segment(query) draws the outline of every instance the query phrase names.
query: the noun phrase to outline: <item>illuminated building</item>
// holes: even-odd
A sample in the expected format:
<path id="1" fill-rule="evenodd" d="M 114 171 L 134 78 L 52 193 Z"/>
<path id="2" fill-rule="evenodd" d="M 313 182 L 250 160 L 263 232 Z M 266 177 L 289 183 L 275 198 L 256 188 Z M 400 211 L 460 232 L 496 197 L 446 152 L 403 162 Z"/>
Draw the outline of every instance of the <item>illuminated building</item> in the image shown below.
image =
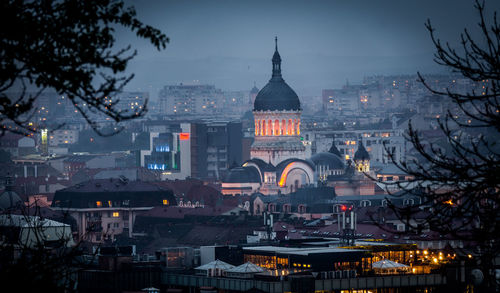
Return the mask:
<path id="1" fill-rule="evenodd" d="M 161 179 L 183 179 L 192 175 L 191 170 L 191 135 L 192 125 L 188 123 L 182 123 L 178 125 L 172 125 L 171 128 L 165 128 L 162 133 L 154 132 L 149 133 L 150 144 L 149 142 L 150 150 L 140 150 L 140 165 L 150 170 L 161 172 Z"/>
<path id="2" fill-rule="evenodd" d="M 49 146 L 53 147 L 54 146 L 61 146 L 73 144 L 77 143 L 79 138 L 79 131 L 75 129 L 55 129 L 57 130 L 50 131 L 49 140 L 48 139 L 49 145 Z"/>
<path id="3" fill-rule="evenodd" d="M 216 89 L 214 85 L 186 84 L 182 83 L 178 85 L 170 85 L 166 86 L 160 91 L 159 102 L 159 110 L 162 115 L 174 115 L 178 116 L 185 115 L 209 115 L 219 113 L 221 113 L 223 109 L 223 95 L 221 90 Z"/>
<path id="4" fill-rule="evenodd" d="M 362 142 L 360 140 L 358 148 L 354 156 L 354 160 L 356 171 L 362 173 L 366 173 L 370 171 L 370 157 L 364 146 Z"/>
<path id="5" fill-rule="evenodd" d="M 116 235 L 122 234 L 132 237 L 134 224 L 137 214 L 151 209 L 156 206 L 163 206 L 176 205 L 176 200 L 172 191 L 163 189 L 153 184 L 140 181 L 130 181 L 124 178 L 118 179 L 97 179 L 88 181 L 63 189 L 56 191 L 52 204 L 52 209 L 63 211 L 76 219 L 80 240 L 85 240 L 96 243 L 104 242 L 105 238 L 113 240 Z"/>
<path id="6" fill-rule="evenodd" d="M 255 125 L 255 140 L 251 149 L 251 157 L 260 159 L 271 164 L 276 165 L 286 159 L 292 158 L 305 159 L 305 147 L 301 142 L 299 137 L 300 133 L 300 120 L 302 111 L 299 98 L 292 88 L 286 84 L 281 75 L 281 58 L 278 52 L 276 39 L 276 46 L 272 61 L 273 67 L 271 80 L 259 92 L 255 99 L 253 112 Z"/>
<path id="7" fill-rule="evenodd" d="M 292 88 L 286 84 L 281 74 L 281 58 L 278 51 L 276 38 L 275 51 L 272 60 L 272 76 L 270 80 L 258 93 L 255 99 L 253 112 L 255 127 L 255 138 L 250 151 L 252 159 L 247 161 L 234 172 L 230 171 L 223 181 L 223 194 L 234 194 L 251 193 L 257 190 L 264 194 L 273 194 L 280 193 L 285 194 L 295 191 L 301 186 L 314 183 L 314 164 L 306 159 L 305 147 L 300 138 L 301 107 L 299 98 Z"/>
<path id="8" fill-rule="evenodd" d="M 48 154 L 48 130 L 46 129 L 42 129 L 41 132 L 41 147 L 40 145 L 41 155 L 43 156 L 47 156 Z"/>

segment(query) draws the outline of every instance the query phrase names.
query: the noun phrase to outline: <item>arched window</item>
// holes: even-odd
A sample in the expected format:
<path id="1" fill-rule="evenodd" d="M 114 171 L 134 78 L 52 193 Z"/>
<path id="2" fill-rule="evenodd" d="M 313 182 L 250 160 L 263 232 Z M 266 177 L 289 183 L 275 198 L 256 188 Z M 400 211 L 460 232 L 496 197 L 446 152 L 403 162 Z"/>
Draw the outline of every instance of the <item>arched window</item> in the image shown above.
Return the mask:
<path id="1" fill-rule="evenodd" d="M 273 129 L 272 120 L 268 120 L 267 135 L 272 135 Z"/>
<path id="2" fill-rule="evenodd" d="M 280 128 L 279 127 L 279 120 L 276 119 L 274 122 L 274 135 L 277 136 L 279 135 Z"/>
<path id="3" fill-rule="evenodd" d="M 367 200 L 363 200 L 361 203 L 362 208 L 363 207 L 367 207 L 371 206 L 371 201 Z"/>
<path id="4" fill-rule="evenodd" d="M 261 135 L 264 136 L 266 135 L 266 121 L 264 120 L 260 121 L 262 122 Z"/>
<path id="5" fill-rule="evenodd" d="M 403 203 L 405 204 L 403 205 L 410 206 L 414 205 L 414 199 L 405 199 Z"/>
<path id="6" fill-rule="evenodd" d="M 286 121 L 283 119 L 281 122 L 281 131 L 280 135 L 286 135 Z"/>

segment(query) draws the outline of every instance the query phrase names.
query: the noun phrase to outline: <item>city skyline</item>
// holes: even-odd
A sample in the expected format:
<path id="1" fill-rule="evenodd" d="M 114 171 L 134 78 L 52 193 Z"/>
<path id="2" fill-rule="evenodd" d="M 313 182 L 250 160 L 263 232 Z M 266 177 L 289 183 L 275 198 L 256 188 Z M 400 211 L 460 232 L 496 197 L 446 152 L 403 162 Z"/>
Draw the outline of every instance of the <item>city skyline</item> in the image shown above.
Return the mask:
<path id="1" fill-rule="evenodd" d="M 197 81 L 202 84 L 212 84 L 227 90 L 249 90 L 255 81 L 260 89 L 267 81 L 264 74 L 269 71 L 269 57 L 273 50 L 273 38 L 278 35 L 282 57 L 288 63 L 283 69 L 289 83 L 294 84 L 299 94 L 318 94 L 320 89 L 340 87 L 348 81 L 358 83 L 367 75 L 414 74 L 418 71 L 428 74 L 448 72 L 434 63 L 432 44 L 424 24 L 429 18 L 437 29 L 437 36 L 443 40 L 456 41 L 465 26 L 476 34 L 475 12 L 472 3 L 465 1 L 441 1 L 437 3 L 422 1 L 415 3 L 400 3 L 396 1 L 358 1 L 347 3 L 336 1 L 318 1 L 313 4 L 297 1 L 280 2 L 242 1 L 237 2 L 215 1 L 205 2 L 193 1 L 185 2 L 175 1 L 147 2 L 130 1 L 137 9 L 138 15 L 168 34 L 171 40 L 164 52 L 158 52 L 151 48 L 146 48 L 144 42 L 128 38 L 132 35 L 119 32 L 117 40 L 120 45 L 131 44 L 138 49 L 138 56 L 131 61 L 129 71 L 135 73 L 135 77 L 128 85 L 128 90 L 143 90 L 150 91 L 154 100 L 163 85 Z M 498 4 L 490 1 L 486 4 L 490 11 L 497 9 Z"/>

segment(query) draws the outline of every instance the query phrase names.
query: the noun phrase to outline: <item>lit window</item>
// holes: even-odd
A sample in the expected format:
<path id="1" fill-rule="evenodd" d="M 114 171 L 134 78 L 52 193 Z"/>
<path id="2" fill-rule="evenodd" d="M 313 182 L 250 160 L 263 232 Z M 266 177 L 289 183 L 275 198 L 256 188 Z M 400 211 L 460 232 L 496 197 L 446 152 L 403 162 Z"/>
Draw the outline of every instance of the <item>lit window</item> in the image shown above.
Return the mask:
<path id="1" fill-rule="evenodd" d="M 163 199 L 163 205 L 168 205 L 169 203 L 170 202 L 166 199 Z"/>
<path id="2" fill-rule="evenodd" d="M 96 206 L 98 207 L 102 207 L 102 202 L 100 201 L 96 201 Z"/>
<path id="3" fill-rule="evenodd" d="M 111 207 L 112 207 L 112 201 L 109 200 L 108 202 L 108 206 Z"/>
<path id="4" fill-rule="evenodd" d="M 113 212 L 112 215 L 112 217 L 116 218 L 119 217 L 119 212 Z"/>

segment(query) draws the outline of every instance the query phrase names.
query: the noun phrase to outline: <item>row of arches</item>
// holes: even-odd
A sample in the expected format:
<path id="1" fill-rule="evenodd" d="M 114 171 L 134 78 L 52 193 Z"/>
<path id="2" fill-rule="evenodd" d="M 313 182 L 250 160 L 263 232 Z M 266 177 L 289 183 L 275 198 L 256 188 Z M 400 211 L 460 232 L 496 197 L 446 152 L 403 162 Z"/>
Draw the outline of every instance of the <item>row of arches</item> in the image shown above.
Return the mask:
<path id="1" fill-rule="evenodd" d="M 279 120 L 277 119 L 273 120 L 271 119 L 265 120 L 267 119 L 255 119 L 255 136 L 273 136 L 296 135 L 300 135 L 300 119 L 287 119 L 289 120 L 283 119 Z"/>

